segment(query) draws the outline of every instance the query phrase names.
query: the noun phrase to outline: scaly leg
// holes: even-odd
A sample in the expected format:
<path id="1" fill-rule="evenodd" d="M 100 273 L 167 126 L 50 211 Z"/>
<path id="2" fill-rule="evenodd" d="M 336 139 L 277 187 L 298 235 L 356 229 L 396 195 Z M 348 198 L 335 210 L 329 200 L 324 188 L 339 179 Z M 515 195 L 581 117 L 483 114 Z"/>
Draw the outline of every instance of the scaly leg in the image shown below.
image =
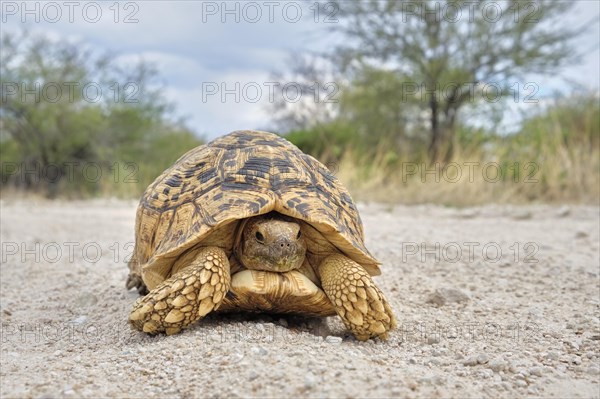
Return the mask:
<path id="1" fill-rule="evenodd" d="M 342 255 L 330 255 L 323 260 L 319 267 L 319 272 L 322 288 L 334 306 L 338 314 L 342 319 L 347 328 L 353 333 L 358 340 L 365 340 L 376 337 L 384 339 L 388 338 L 388 332 L 396 326 L 396 320 L 388 303 L 381 291 L 376 287 L 371 277 L 362 266 Z"/>
<path id="2" fill-rule="evenodd" d="M 165 331 L 169 335 L 174 334 L 198 320 L 219 307 L 230 286 L 230 276 L 229 263 L 223 250 L 217 247 L 205 247 L 197 250 L 188 265 L 182 265 L 182 268 L 143 297 L 139 298 L 134 305 L 129 317 L 130 323 L 138 330 L 153 334 Z"/>

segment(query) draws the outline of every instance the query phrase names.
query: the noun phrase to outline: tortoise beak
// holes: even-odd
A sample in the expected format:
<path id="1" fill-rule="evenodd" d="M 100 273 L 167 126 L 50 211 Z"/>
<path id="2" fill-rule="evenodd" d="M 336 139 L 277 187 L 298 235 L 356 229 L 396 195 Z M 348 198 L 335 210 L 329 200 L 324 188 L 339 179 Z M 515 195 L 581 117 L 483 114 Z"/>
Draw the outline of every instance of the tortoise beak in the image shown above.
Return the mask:
<path id="1" fill-rule="evenodd" d="M 298 261 L 297 257 L 293 258 L 282 258 L 277 264 L 277 268 L 273 271 L 281 272 L 285 272 L 297 269 L 301 266 L 302 263 Z"/>

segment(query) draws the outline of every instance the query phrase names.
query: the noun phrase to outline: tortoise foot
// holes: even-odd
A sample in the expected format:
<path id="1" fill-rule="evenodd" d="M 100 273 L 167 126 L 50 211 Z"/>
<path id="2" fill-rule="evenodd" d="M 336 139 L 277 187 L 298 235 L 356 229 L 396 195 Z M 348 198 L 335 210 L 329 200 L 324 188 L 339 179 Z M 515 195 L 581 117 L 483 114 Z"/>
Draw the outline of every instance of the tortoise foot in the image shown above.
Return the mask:
<path id="1" fill-rule="evenodd" d="M 319 271 L 323 289 L 333 304 L 337 313 L 342 319 L 347 328 L 361 341 L 376 337 L 387 339 L 389 331 L 396 327 L 396 321 L 390 306 L 382 293 L 377 287 L 365 269 L 355 262 L 342 255 L 330 255 L 320 264 Z"/>
<path id="2" fill-rule="evenodd" d="M 217 247 L 205 247 L 197 250 L 188 266 L 182 264 L 182 269 L 152 290 L 145 296 L 138 299 L 134 305 L 129 317 L 129 321 L 133 327 L 141 331 L 152 334 L 164 332 L 168 335 L 177 333 L 219 307 L 230 287 L 229 263 L 223 250 Z"/>

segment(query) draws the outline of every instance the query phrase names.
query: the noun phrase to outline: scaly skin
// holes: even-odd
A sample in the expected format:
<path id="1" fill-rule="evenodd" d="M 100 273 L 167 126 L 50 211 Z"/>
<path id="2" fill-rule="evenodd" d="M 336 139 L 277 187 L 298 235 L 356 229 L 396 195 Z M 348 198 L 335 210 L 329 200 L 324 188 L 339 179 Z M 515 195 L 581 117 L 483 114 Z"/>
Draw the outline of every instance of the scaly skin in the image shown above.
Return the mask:
<path id="1" fill-rule="evenodd" d="M 319 271 L 322 288 L 334 306 L 337 313 L 342 319 L 347 328 L 354 334 L 357 339 L 362 341 L 377 337 L 387 340 L 389 331 L 396 327 L 396 321 L 390 306 L 382 293 L 376 286 L 364 268 L 347 257 L 338 254 L 330 256 L 323 260 L 319 267 Z"/>
<path id="2" fill-rule="evenodd" d="M 219 307 L 230 287 L 230 268 L 226 255 L 222 249 L 217 247 L 205 247 L 197 250 L 195 257 L 190 264 L 160 284 L 145 296 L 138 299 L 134 305 L 129 317 L 130 323 L 138 330 L 152 334 L 165 332 L 169 335 L 177 333 Z"/>

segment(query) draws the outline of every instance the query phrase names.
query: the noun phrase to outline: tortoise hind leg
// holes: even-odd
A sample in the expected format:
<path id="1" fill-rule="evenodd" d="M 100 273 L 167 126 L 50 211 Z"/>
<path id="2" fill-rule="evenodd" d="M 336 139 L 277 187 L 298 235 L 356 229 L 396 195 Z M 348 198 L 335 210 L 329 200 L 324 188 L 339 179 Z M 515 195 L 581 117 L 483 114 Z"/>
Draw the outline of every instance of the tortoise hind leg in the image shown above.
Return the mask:
<path id="1" fill-rule="evenodd" d="M 225 252 L 219 247 L 203 247 L 188 255 L 183 260 L 191 259 L 186 266 L 184 263 L 178 271 L 151 291 L 145 296 L 138 299 L 134 305 L 129 317 L 130 324 L 138 330 L 153 334 L 163 332 L 169 335 L 174 334 L 185 328 L 219 307 L 230 286 L 230 277 L 229 264 Z"/>
<path id="2" fill-rule="evenodd" d="M 385 297 L 372 280 L 370 276 L 363 267 L 345 256 L 337 254 L 325 258 L 319 266 L 319 273 L 323 290 L 333 304 L 338 314 L 342 319 L 347 328 L 353 333 L 358 340 L 365 340 L 376 337 L 384 339 L 388 338 L 388 332 L 396 326 L 396 321 L 391 309 Z"/>

